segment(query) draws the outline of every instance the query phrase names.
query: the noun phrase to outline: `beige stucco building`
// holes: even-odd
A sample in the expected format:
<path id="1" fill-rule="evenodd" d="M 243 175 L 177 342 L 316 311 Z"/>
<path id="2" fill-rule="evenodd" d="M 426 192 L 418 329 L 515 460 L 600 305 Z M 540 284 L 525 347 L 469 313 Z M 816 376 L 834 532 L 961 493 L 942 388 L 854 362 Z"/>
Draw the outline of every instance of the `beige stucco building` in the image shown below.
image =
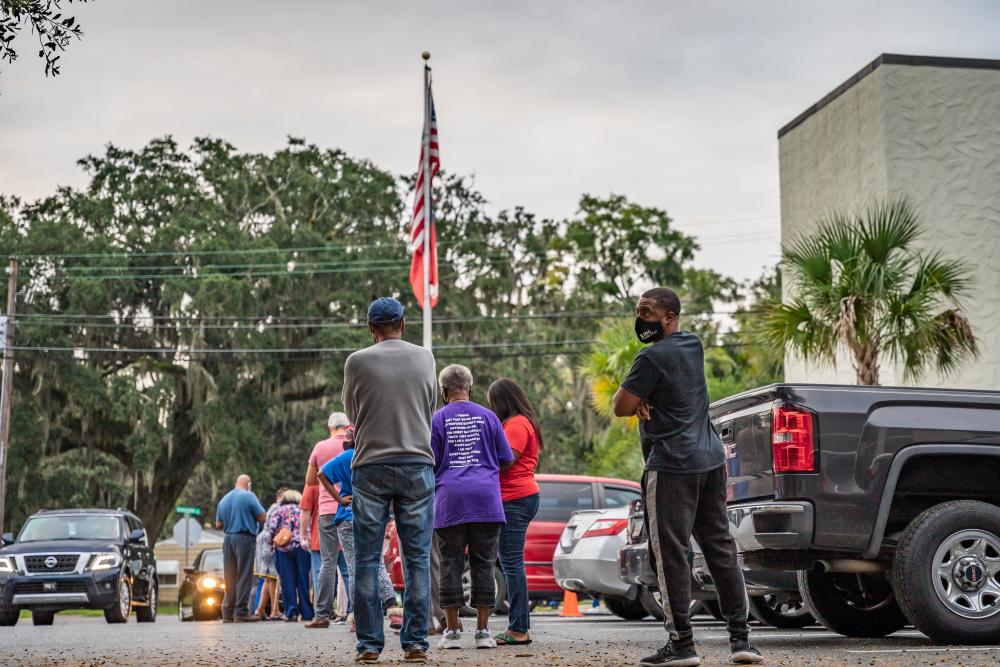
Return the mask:
<path id="1" fill-rule="evenodd" d="M 904 196 L 915 206 L 926 232 L 921 242 L 922 249 L 940 251 L 950 258 L 964 258 L 973 266 L 973 294 L 963 304 L 979 339 L 981 356 L 947 377 L 928 373 L 918 384 L 930 386 L 1000 389 L 1000 60 L 976 60 L 883 54 L 779 131 L 782 240 L 787 242 L 815 227 L 820 216 L 835 209 L 858 211 L 874 200 Z M 834 368 L 810 366 L 791 356 L 786 358 L 786 381 L 854 383 L 854 371 L 846 355 Z M 885 358 L 881 371 L 881 384 L 903 384 L 901 371 Z"/>

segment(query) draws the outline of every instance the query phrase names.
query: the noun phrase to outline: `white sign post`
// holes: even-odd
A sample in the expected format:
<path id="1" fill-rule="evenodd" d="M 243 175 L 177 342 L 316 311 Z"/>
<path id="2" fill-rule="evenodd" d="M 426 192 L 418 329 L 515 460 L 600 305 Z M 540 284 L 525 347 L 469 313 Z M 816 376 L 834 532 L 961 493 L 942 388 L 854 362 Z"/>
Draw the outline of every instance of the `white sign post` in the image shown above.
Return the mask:
<path id="1" fill-rule="evenodd" d="M 183 544 L 185 552 L 185 566 L 189 565 L 189 548 L 197 545 L 200 540 L 202 532 L 201 525 L 194 519 L 189 516 L 184 516 L 175 523 L 173 530 L 173 538 L 179 544 Z"/>

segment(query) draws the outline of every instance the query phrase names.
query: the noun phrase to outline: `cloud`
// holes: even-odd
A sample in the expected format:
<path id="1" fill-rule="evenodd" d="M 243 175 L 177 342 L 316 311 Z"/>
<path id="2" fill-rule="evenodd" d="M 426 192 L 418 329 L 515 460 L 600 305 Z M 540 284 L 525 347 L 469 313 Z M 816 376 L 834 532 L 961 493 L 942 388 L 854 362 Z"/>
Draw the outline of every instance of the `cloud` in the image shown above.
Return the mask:
<path id="1" fill-rule="evenodd" d="M 698 234 L 703 246 L 698 262 L 734 276 L 752 277 L 777 254 L 779 202 L 776 130 L 881 52 L 998 57 L 995 35 L 1000 6 L 992 2 L 850 1 L 821 5 L 788 0 L 765 2 L 458 2 L 300 3 L 103 0 L 73 8 L 87 35 L 64 55 L 63 77 L 47 80 L 27 51 L 18 63 L 3 67 L 0 107 L 0 191 L 32 198 L 43 196 L 60 184 L 83 185 L 84 179 L 74 161 L 109 142 L 136 147 L 154 137 L 173 133 L 183 144 L 198 135 L 220 135 L 244 150 L 274 150 L 290 134 L 369 158 L 398 174 L 415 170 L 421 120 L 420 51 L 431 49 L 445 169 L 472 175 L 496 209 L 522 204 L 543 216 L 571 215 L 581 193 L 621 192 L 643 203 L 666 208 L 684 230 Z"/>

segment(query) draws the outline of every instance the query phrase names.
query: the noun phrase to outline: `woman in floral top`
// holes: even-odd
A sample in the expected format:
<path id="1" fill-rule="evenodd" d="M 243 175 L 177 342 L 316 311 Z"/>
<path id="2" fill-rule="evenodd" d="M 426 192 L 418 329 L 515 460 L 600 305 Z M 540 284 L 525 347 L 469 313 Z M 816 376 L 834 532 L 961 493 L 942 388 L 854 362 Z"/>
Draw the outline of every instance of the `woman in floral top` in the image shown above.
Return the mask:
<path id="1" fill-rule="evenodd" d="M 301 511 L 300 507 L 301 495 L 297 490 L 287 490 L 284 495 L 278 508 L 271 516 L 268 522 L 269 539 L 274 549 L 275 563 L 280 581 L 281 595 L 286 621 L 296 622 L 300 619 L 310 621 L 314 617 L 309 595 L 310 571 L 311 558 L 308 549 L 300 546 Z M 274 541 L 279 535 L 290 538 L 283 544 Z"/>

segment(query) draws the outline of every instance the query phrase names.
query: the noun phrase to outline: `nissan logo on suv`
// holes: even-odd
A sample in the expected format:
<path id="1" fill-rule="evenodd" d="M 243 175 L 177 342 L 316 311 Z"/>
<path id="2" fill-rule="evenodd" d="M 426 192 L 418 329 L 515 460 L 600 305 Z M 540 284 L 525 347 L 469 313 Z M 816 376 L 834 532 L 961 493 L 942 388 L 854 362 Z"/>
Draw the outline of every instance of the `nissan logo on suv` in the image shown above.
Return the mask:
<path id="1" fill-rule="evenodd" d="M 56 557 L 50 555 L 45 559 L 44 563 L 46 567 L 50 569 L 55 567 L 58 561 Z"/>

